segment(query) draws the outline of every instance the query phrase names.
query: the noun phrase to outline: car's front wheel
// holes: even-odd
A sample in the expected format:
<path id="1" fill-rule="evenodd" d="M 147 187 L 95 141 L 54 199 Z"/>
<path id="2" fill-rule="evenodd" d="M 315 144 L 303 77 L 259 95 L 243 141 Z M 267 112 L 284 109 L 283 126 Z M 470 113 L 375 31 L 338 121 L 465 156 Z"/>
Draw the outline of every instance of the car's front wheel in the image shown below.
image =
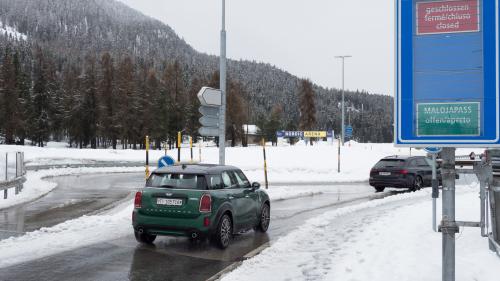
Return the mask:
<path id="1" fill-rule="evenodd" d="M 134 234 L 137 241 L 141 243 L 148 244 L 152 244 L 156 238 L 156 235 L 152 235 L 145 233 L 146 232 L 141 233 L 138 231 L 134 231 Z"/>
<path id="2" fill-rule="evenodd" d="M 255 228 L 257 230 L 261 232 L 265 232 L 267 231 L 270 224 L 270 207 L 268 204 L 264 204 L 264 205 L 262 208 L 259 223 Z"/>
<path id="3" fill-rule="evenodd" d="M 224 215 L 223 215 L 218 224 L 214 238 L 214 241 L 216 245 L 222 249 L 223 249 L 227 248 L 232 237 L 232 222 L 230 216 L 226 214 Z"/>

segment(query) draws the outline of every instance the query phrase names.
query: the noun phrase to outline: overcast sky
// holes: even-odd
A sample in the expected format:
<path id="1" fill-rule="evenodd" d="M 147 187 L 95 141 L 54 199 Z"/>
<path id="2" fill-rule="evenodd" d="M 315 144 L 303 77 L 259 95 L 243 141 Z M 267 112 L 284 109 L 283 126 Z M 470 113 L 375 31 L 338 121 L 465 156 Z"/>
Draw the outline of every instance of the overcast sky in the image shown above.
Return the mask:
<path id="1" fill-rule="evenodd" d="M 270 63 L 295 75 L 310 79 L 321 86 L 341 88 L 341 61 L 333 59 L 337 55 L 352 55 L 353 58 L 346 60 L 346 88 L 354 90 L 366 90 L 372 93 L 393 94 L 393 64 L 394 6 L 393 1 L 385 0 L 226 0 L 228 44 L 227 54 L 229 58 L 253 60 Z M 199 51 L 211 54 L 218 54 L 220 48 L 221 0 L 119 0 L 130 6 L 171 26 L 188 43 Z"/>

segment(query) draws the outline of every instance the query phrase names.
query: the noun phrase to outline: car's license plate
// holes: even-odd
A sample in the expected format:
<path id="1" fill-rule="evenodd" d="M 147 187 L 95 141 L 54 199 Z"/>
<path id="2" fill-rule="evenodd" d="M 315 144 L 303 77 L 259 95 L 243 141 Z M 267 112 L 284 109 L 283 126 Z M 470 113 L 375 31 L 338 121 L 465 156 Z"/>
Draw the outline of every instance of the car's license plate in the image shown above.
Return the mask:
<path id="1" fill-rule="evenodd" d="M 389 176 L 392 174 L 389 172 L 380 172 L 379 175 L 384 176 Z"/>
<path id="2" fill-rule="evenodd" d="M 161 198 L 157 198 L 157 205 L 177 206 L 182 206 L 183 200 L 181 199 L 177 199 Z"/>

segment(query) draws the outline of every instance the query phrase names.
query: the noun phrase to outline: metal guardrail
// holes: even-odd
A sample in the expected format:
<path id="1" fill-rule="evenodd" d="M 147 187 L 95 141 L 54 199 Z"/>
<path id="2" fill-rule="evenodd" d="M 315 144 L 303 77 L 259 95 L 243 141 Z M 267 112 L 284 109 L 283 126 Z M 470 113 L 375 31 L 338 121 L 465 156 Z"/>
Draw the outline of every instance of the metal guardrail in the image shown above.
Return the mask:
<path id="1" fill-rule="evenodd" d="M 106 161 L 102 161 L 98 162 L 90 163 L 66 164 L 60 164 L 38 165 L 30 165 L 25 167 L 26 170 L 31 171 L 35 171 L 49 169 L 74 168 L 95 168 L 118 167 L 140 167 L 146 164 L 142 161 L 118 161 L 120 162 L 112 161 L 114 162 Z"/>
<path id="2" fill-rule="evenodd" d="M 8 189 L 15 189 L 15 195 L 22 191 L 23 185 L 26 180 L 25 176 L 26 172 L 24 160 L 24 152 L 8 152 L 3 155 L 6 158 L 4 158 L 0 167 L 4 169 L 4 174 L 0 180 L 0 191 L 3 191 L 4 195 L 4 199 L 7 199 L 9 194 Z"/>
<path id="3" fill-rule="evenodd" d="M 23 176 L 16 178 L 16 179 L 5 182 L 0 182 L 0 191 L 3 191 L 4 195 L 3 197 L 4 199 L 8 199 L 8 190 L 13 188 L 15 189 L 15 193 L 16 195 L 20 192 L 22 191 L 24 182 L 26 182 L 26 180 L 25 176 Z"/>

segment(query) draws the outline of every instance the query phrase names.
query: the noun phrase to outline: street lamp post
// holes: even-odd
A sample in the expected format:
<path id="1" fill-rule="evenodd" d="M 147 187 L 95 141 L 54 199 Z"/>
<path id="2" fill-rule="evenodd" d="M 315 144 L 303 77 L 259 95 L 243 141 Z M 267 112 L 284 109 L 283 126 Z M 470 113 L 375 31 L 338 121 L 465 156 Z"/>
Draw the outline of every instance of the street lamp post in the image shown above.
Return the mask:
<path id="1" fill-rule="evenodd" d="M 334 58 L 341 59 L 342 61 L 342 126 L 341 130 L 342 130 L 341 137 L 342 139 L 341 140 L 342 146 L 344 146 L 345 138 L 345 74 L 345 60 L 346 58 L 350 58 L 353 56 L 348 55 L 345 55 L 341 56 L 337 56 Z"/>
<path id="2" fill-rule="evenodd" d="M 225 18 L 225 0 L 222 0 L 222 22 L 221 39 L 220 62 L 220 81 L 221 99 L 221 103 L 219 121 L 219 165 L 225 165 L 225 130 L 226 124 L 225 120 L 226 114 L 226 41 Z"/>

